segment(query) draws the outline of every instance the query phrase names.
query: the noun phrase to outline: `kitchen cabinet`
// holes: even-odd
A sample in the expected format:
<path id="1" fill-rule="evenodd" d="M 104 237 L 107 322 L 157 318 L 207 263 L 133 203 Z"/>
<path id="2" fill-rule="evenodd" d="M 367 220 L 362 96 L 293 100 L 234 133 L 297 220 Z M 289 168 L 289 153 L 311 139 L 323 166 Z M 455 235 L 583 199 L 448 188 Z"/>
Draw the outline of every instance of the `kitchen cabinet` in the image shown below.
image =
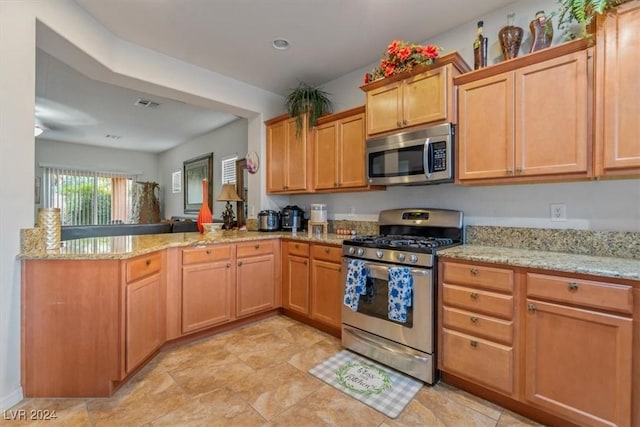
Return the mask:
<path id="1" fill-rule="evenodd" d="M 276 262 L 276 255 L 280 253 L 279 240 L 263 240 L 253 242 L 237 243 L 237 249 L 236 314 L 238 318 L 277 308 L 281 301 L 280 287 L 275 285 L 280 283 L 280 273 L 279 262 Z"/>
<path id="2" fill-rule="evenodd" d="M 441 299 L 439 306 L 440 342 L 439 364 L 441 369 L 510 396 L 517 394 L 518 379 L 516 374 L 518 349 L 515 338 L 517 334 L 516 299 L 514 292 L 514 271 L 507 268 L 497 268 L 467 263 L 444 262 L 439 294 Z"/>
<path id="3" fill-rule="evenodd" d="M 190 248 L 182 249 L 182 333 L 188 333 L 234 320 L 235 278 L 233 264 L 234 251 L 232 245 L 228 244 L 206 245 Z"/>
<path id="4" fill-rule="evenodd" d="M 282 273 L 283 279 L 282 288 L 283 290 L 282 295 L 283 307 L 301 314 L 307 316 L 309 315 L 310 298 L 310 293 L 309 289 L 310 285 L 309 244 L 297 241 L 284 241 L 282 245 Z"/>
<path id="5" fill-rule="evenodd" d="M 436 60 L 435 64 L 424 67 L 416 67 L 412 72 L 399 74 L 361 86 L 362 90 L 366 92 L 366 120 L 368 137 L 389 132 L 421 125 L 455 122 L 455 100 L 452 81 L 453 77 L 470 70 L 468 66 L 457 53 L 451 53 Z"/>
<path id="6" fill-rule="evenodd" d="M 341 328 L 341 315 L 343 294 L 342 285 L 342 271 L 341 267 L 342 251 L 341 247 L 337 246 L 314 244 L 311 251 L 311 308 L 310 317 L 313 319 L 335 328 Z"/>
<path id="7" fill-rule="evenodd" d="M 307 133 L 307 123 L 305 118 L 300 135 L 296 137 L 295 126 L 295 118 L 284 115 L 265 122 L 267 137 L 266 147 L 267 155 L 266 163 L 267 179 L 267 193 L 303 193 L 311 190 L 310 180 L 308 176 L 309 167 L 308 163 L 309 159 Z"/>
<path id="8" fill-rule="evenodd" d="M 164 344 L 166 337 L 166 309 L 165 290 L 162 275 L 162 269 L 164 252 L 160 251 L 154 253 L 137 257 L 125 262 L 124 267 L 126 280 L 125 295 L 125 366 L 126 374 L 130 373 L 149 357 Z"/>
<path id="9" fill-rule="evenodd" d="M 631 426 L 632 368 L 632 288 L 629 286 L 543 274 L 527 273 L 526 355 L 525 396 L 527 401 L 556 413 L 580 425 L 599 426 Z"/>
<path id="10" fill-rule="evenodd" d="M 314 173 L 313 186 L 314 190 L 322 190 L 366 187 L 365 131 L 364 108 L 360 107 L 340 114 L 321 118 L 314 129 L 314 165 L 313 169 Z"/>
<path id="11" fill-rule="evenodd" d="M 458 153 L 457 182 L 464 184 L 525 181 L 533 182 L 560 178 L 586 178 L 592 174 L 590 120 L 592 116 L 591 88 L 592 48 L 587 48 L 585 41 L 579 40 L 541 51 L 470 73 L 455 79 L 458 90 Z"/>
<path id="12" fill-rule="evenodd" d="M 598 176 L 622 176 L 629 175 L 638 176 L 640 172 L 640 144 L 638 137 L 640 126 L 638 119 L 640 115 L 640 78 L 640 48 L 637 35 L 640 24 L 640 1 L 633 1 L 619 6 L 599 19 L 596 48 L 597 63 L 596 76 L 596 172 Z"/>

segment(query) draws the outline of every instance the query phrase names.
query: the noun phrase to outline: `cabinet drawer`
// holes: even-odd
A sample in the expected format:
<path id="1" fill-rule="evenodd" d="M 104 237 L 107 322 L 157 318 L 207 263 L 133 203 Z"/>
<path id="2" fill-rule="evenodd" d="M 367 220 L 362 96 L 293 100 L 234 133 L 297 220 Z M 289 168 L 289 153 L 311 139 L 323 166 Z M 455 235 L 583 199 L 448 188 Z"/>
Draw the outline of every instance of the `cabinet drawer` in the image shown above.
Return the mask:
<path id="1" fill-rule="evenodd" d="M 476 336 L 478 336 L 497 341 L 507 345 L 513 344 L 513 322 L 498 319 L 491 317 L 449 307 L 443 307 L 443 327 L 458 330 Z"/>
<path id="2" fill-rule="evenodd" d="M 633 295 L 631 286 L 622 285 L 593 281 L 531 273 L 527 273 L 527 297 L 531 297 L 556 301 L 600 309 L 616 311 L 629 314 L 633 312 Z"/>
<path id="3" fill-rule="evenodd" d="M 134 258 L 130 260 L 126 261 L 126 279 L 127 283 L 132 282 L 160 271 L 161 267 L 161 254 L 158 252 Z"/>
<path id="4" fill-rule="evenodd" d="M 260 241 L 249 242 L 241 243 L 237 244 L 237 257 L 239 258 L 266 254 L 273 253 L 274 249 L 274 242 L 270 240 L 262 240 Z"/>
<path id="5" fill-rule="evenodd" d="M 476 289 L 452 285 L 443 284 L 443 302 L 447 305 L 451 305 L 470 310 L 470 311 L 482 313 L 506 319 L 511 319 L 513 315 L 513 296 L 501 294 Z"/>
<path id="6" fill-rule="evenodd" d="M 445 262 L 444 275 L 444 281 L 447 283 L 455 283 L 465 285 L 473 285 L 488 289 L 512 293 L 513 292 L 514 282 L 513 271 L 508 269 L 497 268 L 464 264 Z"/>
<path id="7" fill-rule="evenodd" d="M 311 253 L 313 258 L 327 261 L 337 263 L 341 263 L 342 253 L 342 248 L 340 247 L 324 245 L 317 245 L 312 245 Z"/>
<path id="8" fill-rule="evenodd" d="M 214 261 L 226 260 L 230 260 L 232 252 L 231 249 L 231 245 L 210 245 L 206 246 L 198 246 L 191 248 L 183 249 L 182 254 L 182 264 L 185 265 L 203 263 Z"/>
<path id="9" fill-rule="evenodd" d="M 505 346 L 443 328 L 443 347 L 441 369 L 469 379 L 508 394 L 513 394 L 513 383 L 514 359 L 512 347 Z"/>
<path id="10" fill-rule="evenodd" d="M 295 255 L 303 257 L 308 257 L 310 252 L 308 243 L 299 242 L 295 241 L 288 241 L 286 244 L 286 251 L 291 255 Z"/>

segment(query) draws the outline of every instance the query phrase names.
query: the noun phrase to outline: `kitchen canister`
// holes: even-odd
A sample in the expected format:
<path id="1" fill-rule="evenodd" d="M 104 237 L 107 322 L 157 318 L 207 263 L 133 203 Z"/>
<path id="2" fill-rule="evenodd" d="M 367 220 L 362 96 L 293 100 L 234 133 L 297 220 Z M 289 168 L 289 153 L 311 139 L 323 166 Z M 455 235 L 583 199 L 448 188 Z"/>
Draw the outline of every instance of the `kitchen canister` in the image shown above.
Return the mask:
<path id="1" fill-rule="evenodd" d="M 44 230 L 45 246 L 46 250 L 50 250 L 59 249 L 61 245 L 61 214 L 59 208 L 38 208 L 38 225 Z"/>
<path id="2" fill-rule="evenodd" d="M 327 221 L 327 209 L 326 204 L 311 204 L 311 208 L 310 219 L 311 222 L 320 223 Z"/>

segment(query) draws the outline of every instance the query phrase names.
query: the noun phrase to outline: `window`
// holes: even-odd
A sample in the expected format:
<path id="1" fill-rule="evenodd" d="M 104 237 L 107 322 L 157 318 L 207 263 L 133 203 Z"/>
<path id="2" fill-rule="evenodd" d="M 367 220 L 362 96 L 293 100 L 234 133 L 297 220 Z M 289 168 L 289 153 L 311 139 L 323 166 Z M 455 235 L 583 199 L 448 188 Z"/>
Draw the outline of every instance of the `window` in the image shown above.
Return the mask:
<path id="1" fill-rule="evenodd" d="M 132 223 L 133 191 L 134 175 L 121 173 L 76 170 L 56 167 L 45 167 L 43 180 L 44 206 L 60 208 L 62 225 L 92 225 L 126 223 Z"/>
<path id="2" fill-rule="evenodd" d="M 235 163 L 238 157 L 236 154 L 232 156 L 227 156 L 222 159 L 222 168 L 221 184 L 230 183 L 236 183 L 236 170 Z"/>

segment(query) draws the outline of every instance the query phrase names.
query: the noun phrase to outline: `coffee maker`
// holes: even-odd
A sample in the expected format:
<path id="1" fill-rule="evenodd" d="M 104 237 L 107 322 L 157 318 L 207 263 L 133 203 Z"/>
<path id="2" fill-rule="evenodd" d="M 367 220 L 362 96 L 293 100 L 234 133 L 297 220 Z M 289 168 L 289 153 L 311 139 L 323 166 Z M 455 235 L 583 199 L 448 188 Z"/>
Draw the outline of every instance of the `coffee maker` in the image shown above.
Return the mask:
<path id="1" fill-rule="evenodd" d="M 305 213 L 302 209 L 295 205 L 289 205 L 282 209 L 281 214 L 281 227 L 283 231 L 291 231 L 294 229 L 298 230 L 302 230 L 306 227 L 306 222 L 304 218 Z"/>

